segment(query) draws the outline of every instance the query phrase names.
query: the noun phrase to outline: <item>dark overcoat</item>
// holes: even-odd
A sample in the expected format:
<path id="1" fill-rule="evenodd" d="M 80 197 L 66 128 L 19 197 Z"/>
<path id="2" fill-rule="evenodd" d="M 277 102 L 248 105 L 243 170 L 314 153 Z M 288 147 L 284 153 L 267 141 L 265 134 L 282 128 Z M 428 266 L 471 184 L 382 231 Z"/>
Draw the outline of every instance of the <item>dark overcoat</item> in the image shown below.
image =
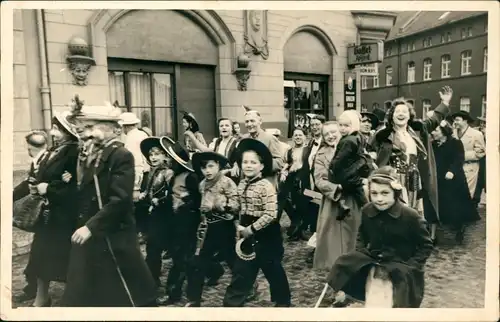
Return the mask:
<path id="1" fill-rule="evenodd" d="M 29 261 L 25 271 L 25 275 L 39 278 L 46 281 L 65 281 L 71 246 L 71 236 L 74 231 L 76 223 L 76 216 L 74 210 L 74 204 L 76 200 L 76 166 L 78 154 L 78 146 L 76 142 L 69 142 L 58 147 L 51 151 L 42 159 L 35 177 L 38 183 L 47 183 L 48 216 L 40 221 L 36 227 L 29 257 Z M 73 178 L 67 183 L 62 181 L 63 172 L 69 172 Z"/>
<path id="2" fill-rule="evenodd" d="M 433 144 L 437 168 L 437 179 L 439 190 L 440 219 L 443 224 L 459 226 L 465 223 L 469 223 L 480 219 L 476 206 L 472 202 L 463 166 L 465 158 L 464 147 L 462 141 L 450 136 L 443 144 L 439 145 L 435 141 Z M 447 172 L 453 173 L 453 178 L 449 180 L 445 178 Z"/>
<path id="3" fill-rule="evenodd" d="M 133 215 L 134 163 L 133 155 L 123 147 L 123 143 L 116 141 L 104 148 L 101 158 L 97 166 L 93 165 L 84 169 L 82 178 L 78 188 L 79 198 L 74 208 L 78 215 L 78 227 L 87 226 L 93 235 L 82 245 L 73 245 L 71 253 L 66 286 L 62 301 L 62 306 L 71 307 L 127 307 L 133 306 L 127 294 L 126 287 L 129 291 L 135 306 L 147 306 L 154 302 L 156 297 L 156 285 L 141 253 L 135 228 L 135 221 Z M 98 178 L 103 207 L 99 210 L 98 199 L 93 176 L 94 172 Z M 120 278 L 119 270 L 124 279 Z"/>
<path id="4" fill-rule="evenodd" d="M 392 282 L 394 291 L 393 299 L 394 307 L 405 308 L 418 308 L 423 300 L 424 288 L 424 266 L 433 249 L 433 245 L 424 219 L 415 210 L 398 202 L 387 211 L 379 212 L 371 202 L 362 208 L 362 220 L 359 232 L 356 250 L 338 258 L 328 276 L 328 283 L 335 291 L 342 290 L 347 294 L 361 301 L 365 301 L 365 285 L 370 268 L 376 265 L 381 265 L 388 272 Z"/>
<path id="5" fill-rule="evenodd" d="M 424 213 L 428 221 L 435 222 L 439 217 L 439 209 L 437 179 L 435 158 L 432 146 L 432 141 L 430 133 L 438 126 L 440 122 L 446 118 L 450 111 L 448 106 L 441 103 L 433 111 L 433 115 L 429 118 L 425 120 L 414 120 L 409 125 L 412 131 L 408 133 L 417 140 L 417 148 L 421 142 L 426 151 L 421 151 L 422 157 L 418 157 L 418 169 L 420 173 L 422 185 L 422 189 L 421 196 L 423 197 Z M 377 153 L 376 163 L 378 167 L 389 165 L 390 158 L 393 151 L 393 139 L 392 131 L 388 128 L 382 128 L 373 136 L 368 146 L 368 151 L 373 151 Z"/>

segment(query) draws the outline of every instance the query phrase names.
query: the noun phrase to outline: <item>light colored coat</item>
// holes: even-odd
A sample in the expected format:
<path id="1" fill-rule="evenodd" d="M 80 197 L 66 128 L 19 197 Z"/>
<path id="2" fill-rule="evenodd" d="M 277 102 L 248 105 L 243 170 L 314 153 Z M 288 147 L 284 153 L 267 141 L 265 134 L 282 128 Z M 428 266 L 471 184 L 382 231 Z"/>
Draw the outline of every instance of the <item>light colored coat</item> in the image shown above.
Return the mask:
<path id="1" fill-rule="evenodd" d="M 142 180 L 144 172 L 149 172 L 149 166 L 147 161 L 143 155 L 140 148 L 140 143 L 148 137 L 146 133 L 136 128 L 134 128 L 128 132 L 125 138 L 125 148 L 131 152 L 134 158 L 135 172 L 135 179 L 134 190 L 140 190 Z"/>
<path id="2" fill-rule="evenodd" d="M 331 269 L 338 257 L 350 251 L 354 250 L 359 227 L 361 222 L 361 210 L 354 198 L 348 195 L 342 196 L 346 204 L 350 209 L 350 216 L 341 221 L 336 220 L 339 210 L 338 199 L 338 185 L 331 182 L 328 179 L 329 164 L 335 153 L 335 148 L 323 146 L 318 151 L 315 157 L 313 173 L 316 188 L 324 195 L 322 201 L 319 211 L 316 233 L 316 247 L 313 265 L 315 269 Z"/>
<path id="3" fill-rule="evenodd" d="M 473 198 L 477 184 L 479 176 L 479 160 L 486 155 L 486 150 L 484 136 L 480 131 L 469 126 L 461 136 L 459 137 L 456 129 L 454 132 L 454 136 L 462 141 L 464 147 L 465 155 L 465 163 L 463 167 L 467 181 L 470 193 Z"/>

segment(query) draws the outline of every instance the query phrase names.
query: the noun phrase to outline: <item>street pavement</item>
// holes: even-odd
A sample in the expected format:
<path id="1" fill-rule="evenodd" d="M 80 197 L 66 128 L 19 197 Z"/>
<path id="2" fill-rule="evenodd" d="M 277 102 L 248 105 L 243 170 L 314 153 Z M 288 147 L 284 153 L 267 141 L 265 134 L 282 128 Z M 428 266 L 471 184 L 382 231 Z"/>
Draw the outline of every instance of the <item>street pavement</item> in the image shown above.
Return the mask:
<path id="1" fill-rule="evenodd" d="M 429 308 L 482 308 L 484 304 L 485 274 L 485 240 L 486 236 L 485 227 L 485 211 L 483 207 L 480 211 L 482 220 L 467 228 L 464 245 L 455 245 L 453 233 L 439 229 L 438 234 L 440 241 L 434 250 L 426 265 L 426 275 L 425 294 L 422 307 Z M 313 307 L 322 291 L 327 271 L 315 271 L 306 264 L 304 260 L 308 251 L 305 241 L 299 242 L 286 242 L 285 247 L 286 251 L 283 262 L 289 280 L 292 293 L 292 304 L 297 307 Z M 225 290 L 230 280 L 230 274 L 227 269 L 225 274 L 221 279 L 219 284 L 214 287 L 205 287 L 203 306 L 221 306 Z M 13 256 L 13 276 L 12 289 L 14 294 L 20 294 L 25 283 L 23 274 L 23 270 L 27 262 L 27 255 Z M 259 297 L 246 305 L 250 307 L 269 307 L 273 305 L 270 300 L 268 283 L 260 272 L 259 277 Z M 53 305 L 57 306 L 62 295 L 64 284 L 58 283 L 52 283 L 50 292 L 53 300 Z M 164 260 L 163 271 L 163 283 L 165 283 L 166 275 L 171 264 L 171 260 Z M 20 303 L 13 303 L 13 307 L 27 306 L 31 305 L 31 300 Z M 289 223 L 285 215 L 281 225 L 286 227 Z M 186 303 L 185 299 L 175 306 L 182 306 Z"/>

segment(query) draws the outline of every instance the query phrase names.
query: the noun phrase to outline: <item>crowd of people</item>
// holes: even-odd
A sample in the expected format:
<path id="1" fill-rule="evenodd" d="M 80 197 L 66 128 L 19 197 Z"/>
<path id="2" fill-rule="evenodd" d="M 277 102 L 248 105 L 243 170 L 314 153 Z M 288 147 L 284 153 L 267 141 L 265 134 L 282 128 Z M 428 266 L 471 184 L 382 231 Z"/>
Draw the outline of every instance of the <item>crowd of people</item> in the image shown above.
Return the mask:
<path id="1" fill-rule="evenodd" d="M 35 307 L 51 307 L 50 281 L 66 283 L 61 305 L 69 307 L 148 307 L 177 304 L 185 294 L 191 307 L 201 307 L 205 286 L 216 285 L 228 266 L 231 278 L 221 305 L 225 307 L 241 307 L 258 295 L 257 275 L 261 269 L 269 284 L 272 303 L 277 307 L 292 307 L 290 286 L 282 262 L 287 241 L 307 243 L 311 250 L 304 260 L 315 270 L 330 270 L 325 289 L 330 289 L 335 306 L 345 306 L 354 301 L 364 301 L 367 306 L 400 307 L 419 307 L 423 299 L 425 263 L 437 242 L 436 229 L 440 224 L 455 230 L 457 243 L 463 243 L 467 225 L 480 219 L 477 208 L 486 185 L 484 119 L 477 130 L 472 127 L 473 118 L 465 110 L 450 114 L 451 88 L 445 87 L 439 92 L 441 103 L 422 119 L 416 119 L 413 106 L 403 98 L 394 99 L 389 109 L 370 112 L 345 111 L 334 120 L 326 120 L 323 115 L 308 114 L 310 129 L 294 128 L 291 146 L 280 140 L 281 132 L 276 129 L 263 129 L 261 113 L 244 105 L 246 134 L 241 134 L 239 124 L 225 117 L 218 120 L 219 136 L 207 144 L 194 114 L 183 111 L 184 141 L 177 142 L 168 136 L 151 136 L 151 129 L 143 129 L 137 116 L 110 105 L 87 106 L 75 96 L 70 110 L 54 116 L 50 135 L 53 145 L 44 131 L 32 131 L 26 137 L 29 153 L 33 158 L 28 178 L 14 188 L 14 202 L 22 202 L 27 195 L 43 196 L 45 204 L 36 226 L 28 264 L 25 270 L 27 285 L 15 299 L 21 301 L 32 299 Z M 164 258 L 171 258 L 164 294 L 159 293 Z M 292 222 L 285 232 L 281 230 L 280 219 L 285 213 Z M 145 257 L 141 251 L 140 244 L 145 244 Z"/>

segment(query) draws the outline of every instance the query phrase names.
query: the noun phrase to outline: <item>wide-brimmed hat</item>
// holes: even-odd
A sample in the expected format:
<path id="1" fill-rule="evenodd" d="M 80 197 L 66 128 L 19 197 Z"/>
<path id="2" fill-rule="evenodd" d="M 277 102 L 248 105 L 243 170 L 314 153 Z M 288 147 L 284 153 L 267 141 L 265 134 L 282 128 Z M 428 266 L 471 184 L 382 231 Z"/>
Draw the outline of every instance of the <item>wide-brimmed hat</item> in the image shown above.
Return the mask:
<path id="1" fill-rule="evenodd" d="M 237 163 L 241 169 L 242 157 L 243 153 L 247 151 L 253 151 L 257 153 L 261 157 L 264 167 L 262 171 L 262 175 L 265 176 L 271 175 L 272 173 L 273 158 L 271 153 L 267 146 L 263 143 L 261 141 L 250 138 L 245 138 L 240 141 L 237 148 L 238 150 L 237 159 Z"/>
<path id="2" fill-rule="evenodd" d="M 461 117 L 463 119 L 469 121 L 467 122 L 472 122 L 473 120 L 473 118 L 471 117 L 469 112 L 464 110 L 459 110 L 461 111 L 456 112 L 451 115 L 451 119 L 453 120 L 457 117 Z"/>
<path id="3" fill-rule="evenodd" d="M 135 125 L 140 123 L 141 121 L 134 113 L 130 112 L 125 112 L 120 115 L 120 122 L 119 120 L 120 125 L 124 126 L 125 125 Z"/>
<path id="4" fill-rule="evenodd" d="M 71 116 L 71 114 L 68 110 L 63 112 L 57 113 L 54 114 L 53 119 L 54 120 L 60 125 L 70 134 L 74 137 L 78 139 L 79 137 L 75 130 L 71 125 L 67 118 Z"/>
<path id="5" fill-rule="evenodd" d="M 151 149 L 155 147 L 156 147 L 163 151 L 167 153 L 166 149 L 164 147 L 161 143 L 161 137 L 149 137 L 144 139 L 143 139 L 140 144 L 140 148 L 143 155 L 148 161 L 149 159 L 149 154 Z"/>
<path id="6" fill-rule="evenodd" d="M 192 157 L 192 165 L 194 170 L 198 172 L 201 170 L 201 163 L 204 161 L 213 160 L 220 164 L 220 169 L 224 169 L 229 162 L 229 161 L 225 156 L 219 153 L 212 151 L 206 151 L 202 152 L 198 152 L 193 154 Z"/>
<path id="7" fill-rule="evenodd" d="M 380 122 L 379 118 L 373 113 L 369 112 L 362 112 L 360 113 L 362 117 L 368 117 L 370 120 L 372 125 L 372 129 L 376 129 L 378 126 Z"/>
<path id="8" fill-rule="evenodd" d="M 484 117 L 477 117 L 477 121 L 478 120 L 481 122 L 486 122 L 486 118 Z"/>
<path id="9" fill-rule="evenodd" d="M 179 143 L 174 141 L 170 138 L 166 136 L 160 137 L 160 143 L 163 148 L 172 159 L 190 172 L 194 172 L 190 161 L 189 154 L 186 149 L 183 148 Z"/>
<path id="10" fill-rule="evenodd" d="M 120 115 L 122 114 L 121 109 L 115 107 L 108 102 L 105 102 L 105 104 L 100 106 L 91 106 L 85 105 L 81 106 L 78 110 L 72 112 L 72 116 L 73 116 L 77 119 L 82 120 L 105 121 L 110 122 L 114 122 L 119 123 L 120 119 Z"/>
<path id="11" fill-rule="evenodd" d="M 199 124 L 196 119 L 193 113 L 188 112 L 184 111 L 181 111 L 183 118 L 187 119 L 191 124 L 192 128 L 192 131 L 195 132 L 199 131 Z"/>

